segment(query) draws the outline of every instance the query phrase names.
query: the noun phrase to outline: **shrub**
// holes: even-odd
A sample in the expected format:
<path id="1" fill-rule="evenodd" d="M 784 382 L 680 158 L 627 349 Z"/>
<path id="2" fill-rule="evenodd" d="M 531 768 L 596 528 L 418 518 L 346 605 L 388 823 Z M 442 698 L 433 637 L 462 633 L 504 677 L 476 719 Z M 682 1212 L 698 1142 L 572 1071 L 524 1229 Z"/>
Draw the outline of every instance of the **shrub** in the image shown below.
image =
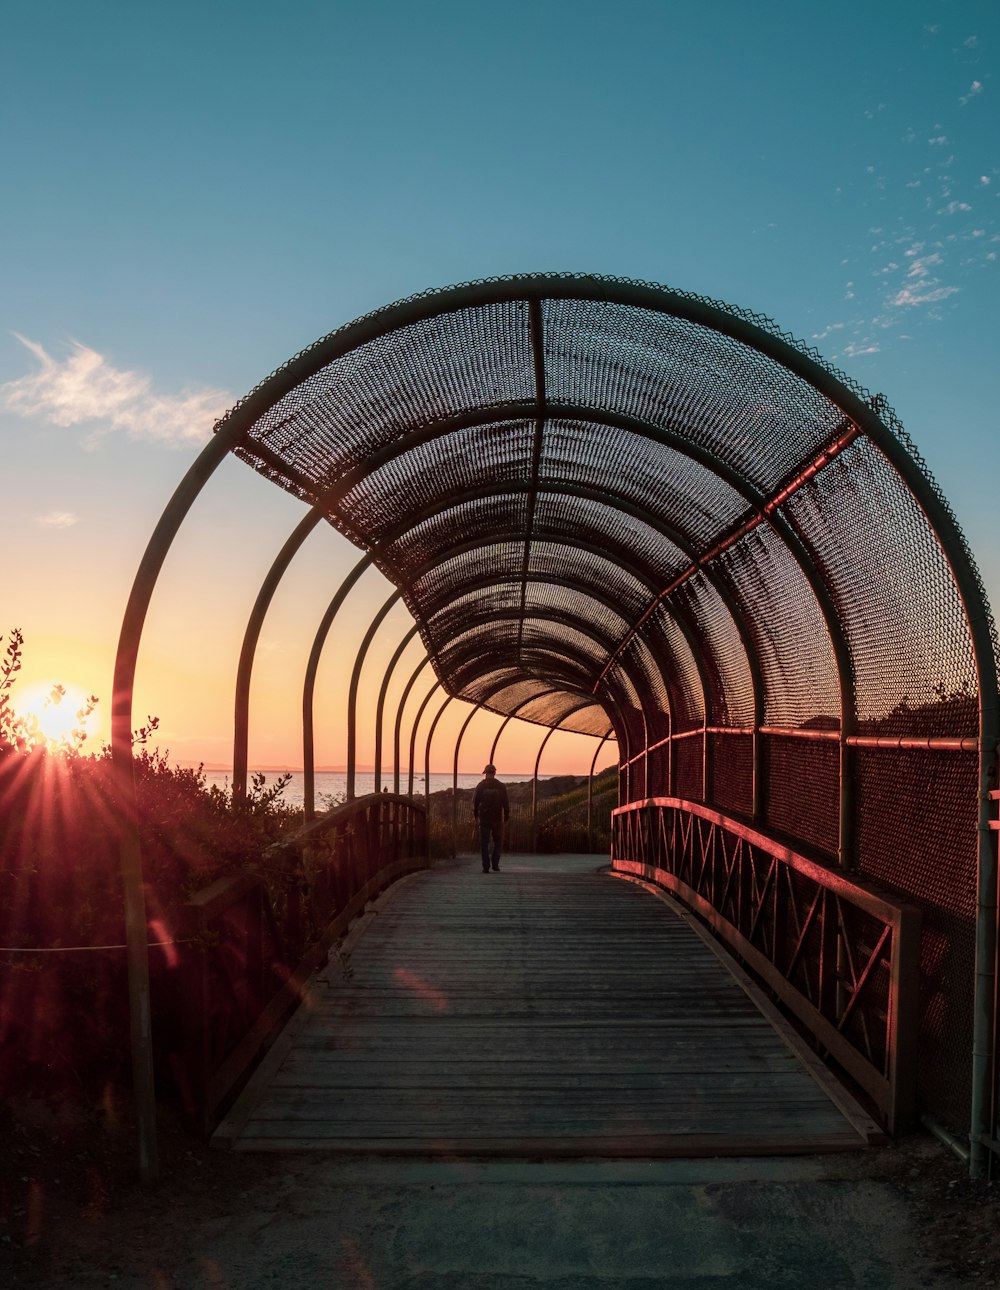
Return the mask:
<path id="1" fill-rule="evenodd" d="M 106 1078 L 125 1073 L 128 1029 L 123 951 L 119 948 L 126 939 L 117 844 L 122 810 L 109 748 L 84 756 L 85 722 L 97 699 L 80 711 L 77 728 L 55 748 L 45 741 L 34 722 L 17 714 L 10 697 L 21 664 L 22 636 L 15 630 L 0 663 L 0 961 L 6 980 L 0 1000 L 0 1093 L 25 1088 L 63 1092 L 72 1087 L 95 1092 Z M 152 718 L 136 732 L 134 774 L 151 940 L 170 940 L 182 926 L 184 903 L 198 890 L 236 869 L 262 867 L 264 852 L 300 817 L 279 801 L 285 778 L 267 788 L 262 775 L 254 775 L 245 802 L 235 803 L 230 792 L 206 784 L 204 771 L 170 766 L 168 753 L 146 746 L 158 723 Z"/>

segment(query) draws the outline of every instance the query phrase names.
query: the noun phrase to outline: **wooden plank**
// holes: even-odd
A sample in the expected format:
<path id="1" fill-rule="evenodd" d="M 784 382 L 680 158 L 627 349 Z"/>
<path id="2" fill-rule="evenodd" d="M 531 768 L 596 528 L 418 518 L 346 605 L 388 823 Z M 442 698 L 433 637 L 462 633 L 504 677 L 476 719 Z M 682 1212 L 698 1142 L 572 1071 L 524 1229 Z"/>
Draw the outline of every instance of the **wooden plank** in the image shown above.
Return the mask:
<path id="1" fill-rule="evenodd" d="M 824 1089 L 827 1094 L 864 1139 L 870 1144 L 883 1143 L 887 1140 L 886 1134 L 878 1123 L 870 1117 L 791 1027 L 772 1002 L 732 957 L 725 952 L 695 918 L 667 893 L 653 888 L 653 893 L 684 920 L 707 946 L 733 977 L 799 1059 L 806 1070 Z M 625 875 L 617 876 L 646 887 L 652 886 Z"/>
<path id="2" fill-rule="evenodd" d="M 538 1137 L 527 1143 L 532 1158 L 569 1159 L 600 1157 L 619 1159 L 690 1159 L 726 1156 L 795 1156 L 844 1151 L 857 1144 L 857 1138 L 834 1134 L 752 1134 L 700 1134 L 630 1135 L 596 1138 L 581 1136 L 570 1139 Z M 526 1144 L 509 1138 L 483 1136 L 459 1140 L 442 1138 L 430 1143 L 386 1136 L 369 1138 L 356 1136 L 336 1139 L 336 1152 L 343 1155 L 408 1157 L 477 1158 L 515 1159 L 524 1157 Z M 241 1150 L 268 1151 L 331 1151 L 333 1143 L 323 1137 L 255 1135 L 248 1132 L 239 1143 Z"/>
<path id="3" fill-rule="evenodd" d="M 594 872 L 594 861 L 561 857 L 549 868 L 508 865 L 496 882 L 478 875 L 478 862 L 450 863 L 412 878 L 403 896 L 374 907 L 352 945 L 322 973 L 322 988 L 310 993 L 310 1010 L 218 1140 L 245 1150 L 294 1149 L 397 1154 L 714 1155 L 834 1150 L 862 1145 L 863 1137 L 686 923 L 638 889 Z"/>

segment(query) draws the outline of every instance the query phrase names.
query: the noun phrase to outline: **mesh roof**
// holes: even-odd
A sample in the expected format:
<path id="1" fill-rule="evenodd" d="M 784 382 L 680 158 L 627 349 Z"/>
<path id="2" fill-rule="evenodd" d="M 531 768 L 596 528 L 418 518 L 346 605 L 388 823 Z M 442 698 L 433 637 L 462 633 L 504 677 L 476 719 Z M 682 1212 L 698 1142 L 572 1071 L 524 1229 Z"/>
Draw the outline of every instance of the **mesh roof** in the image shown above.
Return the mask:
<path id="1" fill-rule="evenodd" d="M 567 727 L 598 734 L 644 713 L 647 731 L 698 726 L 750 727 L 757 699 L 767 725 L 836 729 L 843 720 L 859 730 L 975 735 L 977 675 L 966 614 L 945 552 L 912 493 L 912 479 L 945 506 L 891 412 L 764 319 L 691 295 L 639 283 L 569 275 L 539 275 L 470 284 L 401 301 L 325 337 L 268 378 L 220 422 L 242 460 L 321 511 L 401 588 L 446 691 L 509 714 L 535 685 L 548 691 L 518 715 L 555 725 L 586 697 L 592 702 L 567 720 Z"/>

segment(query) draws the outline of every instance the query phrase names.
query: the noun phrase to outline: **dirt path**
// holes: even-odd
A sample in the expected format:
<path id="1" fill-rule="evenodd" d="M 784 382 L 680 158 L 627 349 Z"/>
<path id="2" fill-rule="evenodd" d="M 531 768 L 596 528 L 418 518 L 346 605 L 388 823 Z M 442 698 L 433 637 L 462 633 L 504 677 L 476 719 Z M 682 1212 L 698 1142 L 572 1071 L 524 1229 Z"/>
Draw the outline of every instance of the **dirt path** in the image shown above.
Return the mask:
<path id="1" fill-rule="evenodd" d="M 338 1160 L 319 1154 L 257 1156 L 210 1151 L 168 1125 L 164 1132 L 164 1181 L 148 1191 L 133 1183 L 125 1133 L 26 1123 L 24 1107 L 7 1135 L 8 1153 L 0 1189 L 0 1279 L 9 1287 L 121 1287 L 130 1290 L 252 1290 L 313 1286 L 336 1290 L 602 1290 L 659 1287 L 770 1290 L 801 1286 L 876 1290 L 1000 1285 L 1000 1263 L 993 1239 L 1000 1210 L 991 1188 L 969 1184 L 958 1161 L 932 1140 L 918 1137 L 892 1148 L 793 1160 L 523 1163 Z M 58 1156 L 39 1145 L 54 1127 L 63 1140 Z"/>

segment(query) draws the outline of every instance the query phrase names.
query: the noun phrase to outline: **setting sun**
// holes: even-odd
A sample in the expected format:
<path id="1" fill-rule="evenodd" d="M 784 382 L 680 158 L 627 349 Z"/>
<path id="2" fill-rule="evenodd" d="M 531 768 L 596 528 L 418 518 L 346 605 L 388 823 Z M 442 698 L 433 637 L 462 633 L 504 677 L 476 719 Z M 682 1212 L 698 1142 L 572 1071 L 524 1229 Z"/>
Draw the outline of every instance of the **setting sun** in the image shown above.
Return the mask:
<path id="1" fill-rule="evenodd" d="M 18 697 L 17 710 L 38 740 L 54 748 L 74 742 L 74 731 L 87 728 L 87 717 L 93 706 L 85 691 L 79 686 L 45 682 L 39 682 L 25 688 Z"/>

